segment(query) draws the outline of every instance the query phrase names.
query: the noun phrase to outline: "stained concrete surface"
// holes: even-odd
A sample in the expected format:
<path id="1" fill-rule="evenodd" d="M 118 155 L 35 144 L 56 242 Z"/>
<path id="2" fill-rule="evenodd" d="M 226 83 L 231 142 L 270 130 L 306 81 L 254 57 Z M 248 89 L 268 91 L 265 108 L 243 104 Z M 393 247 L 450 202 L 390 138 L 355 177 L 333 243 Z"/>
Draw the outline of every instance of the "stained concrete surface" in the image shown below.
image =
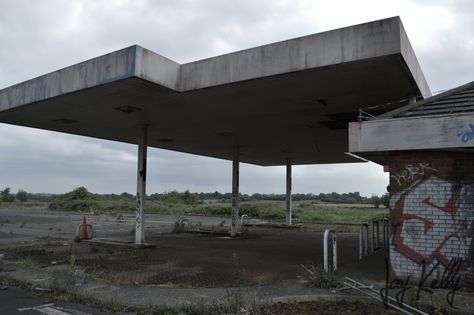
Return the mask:
<path id="1" fill-rule="evenodd" d="M 227 237 L 208 235 L 170 233 L 173 225 L 180 217 L 172 215 L 149 215 L 147 219 L 147 241 L 155 247 L 142 249 L 93 245 L 73 242 L 77 225 L 82 222 L 83 213 L 1 209 L 0 214 L 0 250 L 8 261 L 31 261 L 45 272 L 56 273 L 66 266 L 71 255 L 75 255 L 75 264 L 99 282 L 103 281 L 112 286 L 121 287 L 153 286 L 162 289 L 182 289 L 188 295 L 194 296 L 193 289 L 198 288 L 208 288 L 213 296 L 224 288 L 265 287 L 268 295 L 284 296 L 285 289 L 299 296 L 308 289 L 300 282 L 301 264 L 322 264 L 322 246 L 324 226 L 315 225 L 298 229 L 282 229 L 249 227 L 245 237 L 232 239 Z M 338 226 L 338 256 L 340 273 L 348 273 L 359 279 L 383 282 L 383 252 L 378 253 L 362 262 L 358 261 L 357 228 L 346 226 Z M 133 216 L 87 215 L 88 223 L 92 224 L 98 236 L 132 241 Z M 189 216 L 189 221 L 206 226 L 227 226 L 231 221 L 227 218 Z"/>
<path id="2" fill-rule="evenodd" d="M 208 303 L 224 302 L 237 293 L 249 300 L 258 297 L 258 301 L 313 300 L 319 298 L 343 298 L 364 299 L 359 295 L 353 295 L 349 292 L 336 293 L 304 285 L 298 276 L 301 272 L 300 264 L 321 263 L 322 255 L 322 236 L 325 226 L 312 226 L 294 229 L 249 228 L 247 237 L 233 239 L 207 235 L 173 234 L 169 233 L 178 216 L 151 215 L 147 224 L 147 236 L 150 243 L 155 244 L 154 248 L 136 249 L 72 243 L 76 225 L 82 221 L 82 213 L 76 213 L 9 210 L 2 209 L 0 213 L 0 230 L 3 243 L 0 247 L 0 253 L 5 254 L 6 265 L 0 277 L 14 279 L 44 287 L 62 285 L 69 291 L 105 300 L 118 300 L 132 307 L 146 307 L 152 303 L 168 306 L 178 306 L 184 303 Z M 384 286 L 385 275 L 383 250 L 359 262 L 357 228 L 337 225 L 339 254 L 339 274 L 374 284 L 378 287 Z M 129 230 L 133 224 L 133 216 L 125 216 L 125 222 L 116 222 L 116 216 L 89 216 L 89 222 L 93 223 L 99 234 L 106 235 L 111 232 L 116 239 L 134 239 Z M 78 283 L 64 272 L 71 254 L 75 256 L 74 267 L 86 271 L 87 276 L 84 283 Z M 192 217 L 203 225 L 219 225 L 224 218 Z M 458 300 L 460 307 L 468 307 L 474 300 L 468 295 Z M 18 243 L 22 236 L 25 240 Z M 15 233 L 24 233 L 20 237 Z"/>
<path id="3" fill-rule="evenodd" d="M 272 284 L 288 280 L 297 281 L 303 264 L 323 264 L 323 229 L 333 226 L 312 225 L 297 229 L 282 229 L 255 227 L 248 227 L 246 236 L 234 239 L 220 235 L 180 234 L 170 233 L 174 224 L 181 216 L 151 214 L 147 216 L 146 240 L 153 248 L 142 249 L 106 247 L 73 243 L 78 224 L 82 223 L 83 213 L 28 210 L 24 211 L 3 209 L 0 213 L 0 244 L 17 244 L 22 245 L 6 252 L 7 259 L 32 259 L 45 267 L 50 265 L 52 261 L 66 261 L 70 255 L 75 255 L 77 264 L 100 278 L 115 284 L 171 285 L 182 287 L 226 287 L 238 285 L 253 285 Z M 338 258 L 339 272 L 354 274 L 372 281 L 384 281 L 383 251 L 374 257 L 358 261 L 358 227 L 341 225 L 335 227 L 338 232 Z M 133 233 L 134 219 L 133 215 L 85 215 L 94 228 L 97 237 L 128 241 L 133 241 Z M 224 225 L 224 230 L 230 223 L 229 218 L 194 216 L 186 216 L 190 221 L 205 227 Z"/>
<path id="4" fill-rule="evenodd" d="M 42 267 L 54 271 L 58 265 L 66 265 L 70 256 L 74 255 L 76 265 L 95 277 L 116 285 L 155 285 L 169 287 L 225 287 L 271 285 L 286 281 L 298 281 L 302 271 L 301 265 L 322 264 L 323 233 L 318 231 L 295 231 L 254 228 L 249 230 L 247 237 L 232 239 L 228 237 L 190 234 L 168 234 L 149 237 L 149 243 L 155 247 L 140 249 L 128 247 L 105 246 L 85 244 L 76 244 L 71 242 L 55 240 L 32 245 L 27 244 L 4 250 L 6 260 L 25 260 L 33 261 Z M 374 282 L 383 282 L 385 275 L 383 251 L 361 261 L 358 260 L 357 238 L 351 233 L 338 233 L 338 263 L 339 273 Z"/>

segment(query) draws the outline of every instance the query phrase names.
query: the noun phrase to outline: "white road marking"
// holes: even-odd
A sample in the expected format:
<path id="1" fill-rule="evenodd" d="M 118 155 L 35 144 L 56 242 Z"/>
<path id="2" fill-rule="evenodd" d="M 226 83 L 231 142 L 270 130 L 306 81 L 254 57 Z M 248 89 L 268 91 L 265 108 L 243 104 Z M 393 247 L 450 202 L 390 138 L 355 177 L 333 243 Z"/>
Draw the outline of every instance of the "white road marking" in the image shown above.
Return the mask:
<path id="1" fill-rule="evenodd" d="M 33 307 L 23 308 L 19 308 L 18 311 L 23 312 L 21 311 L 32 310 L 30 309 L 45 307 L 54 306 L 54 303 L 48 303 L 50 304 L 45 304 Z"/>
<path id="2" fill-rule="evenodd" d="M 34 310 L 38 311 L 42 314 L 51 315 L 73 315 L 70 313 L 64 312 L 60 310 L 50 307 L 44 307 L 42 308 L 34 308 Z"/>
<path id="3" fill-rule="evenodd" d="M 51 315 L 71 315 L 75 314 L 90 315 L 90 314 L 82 312 L 76 312 L 72 309 L 73 313 L 66 312 L 64 311 L 59 307 L 55 308 L 53 303 L 48 303 L 50 304 L 45 304 L 37 306 L 25 308 L 19 308 L 18 311 L 21 312 L 29 310 L 33 310 L 39 312 L 40 314 Z"/>

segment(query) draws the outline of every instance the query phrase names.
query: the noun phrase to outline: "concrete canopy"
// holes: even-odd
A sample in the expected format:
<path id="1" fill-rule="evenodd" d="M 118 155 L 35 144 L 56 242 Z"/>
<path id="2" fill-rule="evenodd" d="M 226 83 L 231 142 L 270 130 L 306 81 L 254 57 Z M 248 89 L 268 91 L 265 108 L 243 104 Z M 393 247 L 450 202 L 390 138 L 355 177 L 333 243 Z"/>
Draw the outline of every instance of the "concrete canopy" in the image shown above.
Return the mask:
<path id="1" fill-rule="evenodd" d="M 356 120 L 359 109 L 395 102 L 412 97 L 423 98 L 431 94 L 399 18 L 395 17 L 249 49 L 181 65 L 141 47 L 133 46 L 62 69 L 0 91 L 0 122 L 130 143 L 137 143 L 141 136 L 141 125 L 148 125 L 148 146 L 232 160 L 235 146 L 239 147 L 240 161 L 260 165 L 285 165 L 290 157 L 292 164 L 355 162 L 360 160 L 345 154 L 348 147 L 347 122 Z"/>

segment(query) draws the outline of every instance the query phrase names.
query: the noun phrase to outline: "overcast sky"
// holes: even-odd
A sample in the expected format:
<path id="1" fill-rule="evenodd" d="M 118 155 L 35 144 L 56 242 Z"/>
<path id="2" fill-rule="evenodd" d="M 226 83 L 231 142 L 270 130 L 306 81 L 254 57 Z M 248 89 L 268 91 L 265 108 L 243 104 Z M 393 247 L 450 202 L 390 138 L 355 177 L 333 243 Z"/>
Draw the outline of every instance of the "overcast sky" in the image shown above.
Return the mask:
<path id="1" fill-rule="evenodd" d="M 170 0 L 89 1 L 69 0 L 0 0 L 0 89 L 97 56 L 135 44 L 139 45 L 182 63 L 291 38 L 398 15 L 401 19 L 432 91 L 445 90 L 474 80 L 474 3 L 470 0 L 365 1 L 245 0 Z M 10 186 L 14 192 L 20 188 L 32 192 L 62 193 L 82 185 L 94 192 L 109 193 L 134 192 L 136 184 L 136 146 L 8 125 L 0 124 L 0 188 Z M 147 193 L 180 190 L 229 192 L 231 183 L 231 162 L 155 149 L 150 148 Z M 383 194 L 389 178 L 380 166 L 370 163 L 329 165 L 295 166 L 293 172 L 293 191 L 309 193 L 359 191 L 362 195 Z M 241 192 L 283 193 L 285 189 L 285 169 L 281 167 L 263 167 L 241 164 Z"/>

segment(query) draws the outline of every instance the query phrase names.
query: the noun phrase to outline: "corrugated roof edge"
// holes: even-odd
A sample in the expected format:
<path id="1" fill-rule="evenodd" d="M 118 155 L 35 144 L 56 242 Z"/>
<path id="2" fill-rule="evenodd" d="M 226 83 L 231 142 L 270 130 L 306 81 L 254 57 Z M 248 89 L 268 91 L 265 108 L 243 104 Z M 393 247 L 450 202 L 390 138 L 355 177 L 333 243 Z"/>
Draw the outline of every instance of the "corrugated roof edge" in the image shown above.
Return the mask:
<path id="1" fill-rule="evenodd" d="M 386 113 L 378 116 L 377 115 L 376 119 L 387 119 L 396 118 L 396 116 L 409 111 L 413 109 L 424 105 L 433 102 L 437 101 L 446 97 L 450 96 L 468 89 L 474 86 L 474 81 L 467 83 L 458 87 L 454 88 L 444 92 L 415 103 L 410 104 L 405 106 Z"/>

